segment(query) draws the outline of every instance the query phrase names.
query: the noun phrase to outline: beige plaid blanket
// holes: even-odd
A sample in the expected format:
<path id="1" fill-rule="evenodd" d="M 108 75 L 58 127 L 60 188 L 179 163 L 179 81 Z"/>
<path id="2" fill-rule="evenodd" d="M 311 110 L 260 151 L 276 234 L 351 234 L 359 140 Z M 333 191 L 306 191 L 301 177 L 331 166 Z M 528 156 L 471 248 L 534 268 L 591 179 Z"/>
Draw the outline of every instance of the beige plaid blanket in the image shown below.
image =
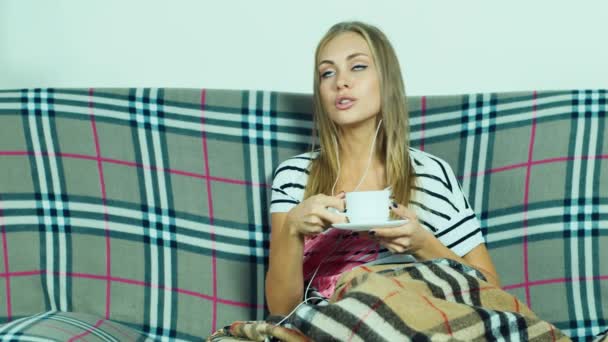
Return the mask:
<path id="1" fill-rule="evenodd" d="M 411 340 L 458 341 L 514 340 L 519 341 L 566 341 L 570 339 L 551 324 L 539 318 L 514 296 L 485 281 L 479 272 L 449 259 L 437 259 L 432 261 L 396 265 L 360 266 L 344 274 L 340 279 L 328 306 L 304 304 L 280 326 L 267 322 L 237 322 L 209 337 L 208 341 L 244 340 L 265 341 L 277 340 L 288 341 L 403 341 Z"/>

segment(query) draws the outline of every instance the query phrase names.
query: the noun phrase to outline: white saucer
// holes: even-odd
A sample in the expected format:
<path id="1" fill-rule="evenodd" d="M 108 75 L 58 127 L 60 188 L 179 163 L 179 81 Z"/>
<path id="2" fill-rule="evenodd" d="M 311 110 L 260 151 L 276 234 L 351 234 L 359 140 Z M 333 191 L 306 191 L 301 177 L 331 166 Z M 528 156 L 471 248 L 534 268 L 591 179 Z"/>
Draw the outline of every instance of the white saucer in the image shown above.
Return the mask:
<path id="1" fill-rule="evenodd" d="M 366 231 L 375 228 L 387 228 L 400 226 L 405 224 L 409 221 L 406 218 L 401 220 L 377 221 L 363 222 L 349 223 L 345 223 L 333 224 L 332 227 L 339 229 L 347 230 L 360 231 Z"/>

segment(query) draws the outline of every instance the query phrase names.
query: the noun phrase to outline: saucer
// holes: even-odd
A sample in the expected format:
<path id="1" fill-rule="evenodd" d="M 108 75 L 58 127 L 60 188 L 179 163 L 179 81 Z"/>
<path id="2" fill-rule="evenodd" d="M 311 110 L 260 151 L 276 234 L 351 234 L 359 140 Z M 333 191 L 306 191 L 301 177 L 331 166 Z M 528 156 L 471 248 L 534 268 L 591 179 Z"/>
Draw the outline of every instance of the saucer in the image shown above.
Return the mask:
<path id="1" fill-rule="evenodd" d="M 367 231 L 374 228 L 387 228 L 400 226 L 405 224 L 409 221 L 406 219 L 401 220 L 376 221 L 345 223 L 332 224 L 332 227 L 339 229 L 347 230 L 360 231 Z"/>

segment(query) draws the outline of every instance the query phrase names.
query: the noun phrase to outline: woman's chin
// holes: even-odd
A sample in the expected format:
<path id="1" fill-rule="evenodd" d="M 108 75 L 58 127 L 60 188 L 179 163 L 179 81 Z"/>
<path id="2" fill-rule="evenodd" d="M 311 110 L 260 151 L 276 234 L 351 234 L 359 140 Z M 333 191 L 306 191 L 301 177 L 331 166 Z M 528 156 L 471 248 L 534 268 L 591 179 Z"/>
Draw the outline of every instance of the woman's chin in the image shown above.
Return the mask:
<path id="1" fill-rule="evenodd" d="M 375 117 L 362 118 L 358 117 L 354 117 L 351 115 L 345 116 L 347 115 L 337 115 L 332 117 L 332 121 L 338 126 L 342 128 L 354 128 L 359 127 L 366 124 L 371 120 L 375 121 Z"/>

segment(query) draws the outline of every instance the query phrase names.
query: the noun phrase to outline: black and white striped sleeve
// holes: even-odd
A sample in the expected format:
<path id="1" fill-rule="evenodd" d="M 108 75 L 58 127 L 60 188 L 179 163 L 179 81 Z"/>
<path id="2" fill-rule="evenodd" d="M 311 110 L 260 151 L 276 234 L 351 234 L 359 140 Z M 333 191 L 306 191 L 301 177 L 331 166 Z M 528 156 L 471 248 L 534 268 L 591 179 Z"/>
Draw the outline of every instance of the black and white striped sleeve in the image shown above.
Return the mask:
<path id="1" fill-rule="evenodd" d="M 308 173 L 308 166 L 311 160 L 306 156 L 299 156 L 289 159 L 280 164 L 275 171 L 273 181 L 271 192 L 271 196 L 270 213 L 287 212 L 300 203 L 303 197 Z"/>
<path id="2" fill-rule="evenodd" d="M 451 208 L 446 208 L 450 213 L 450 218 L 448 222 L 442 226 L 440 230 L 435 232 L 435 236 L 445 245 L 461 257 L 465 255 L 474 248 L 485 241 L 481 231 L 480 223 L 474 211 L 468 203 L 466 198 L 453 171 L 447 162 L 439 160 L 437 161 L 442 164 L 442 170 L 447 177 L 447 183 L 452 185 L 450 189 L 445 188 L 444 196 L 449 200 Z"/>

